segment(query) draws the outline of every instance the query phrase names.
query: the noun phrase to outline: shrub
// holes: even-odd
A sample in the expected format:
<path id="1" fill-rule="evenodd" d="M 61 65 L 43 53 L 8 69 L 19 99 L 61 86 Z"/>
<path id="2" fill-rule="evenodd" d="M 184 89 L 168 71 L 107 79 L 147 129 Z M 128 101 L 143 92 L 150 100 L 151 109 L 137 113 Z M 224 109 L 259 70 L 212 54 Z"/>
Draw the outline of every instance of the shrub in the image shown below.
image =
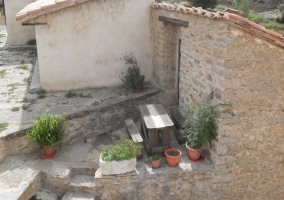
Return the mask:
<path id="1" fill-rule="evenodd" d="M 193 6 L 198 7 L 202 7 L 203 9 L 210 8 L 214 8 L 219 2 L 219 0 L 192 0 L 190 1 Z"/>
<path id="2" fill-rule="evenodd" d="M 120 78 L 127 88 L 138 89 L 143 88 L 145 76 L 140 74 L 140 68 L 138 67 L 136 57 L 131 54 L 129 55 L 124 55 L 123 59 L 126 65 L 130 65 L 132 66 L 128 67 L 127 72 L 124 74 L 122 71 L 122 77 L 120 77 Z"/>
<path id="3" fill-rule="evenodd" d="M 149 157 L 149 158 L 151 161 L 155 161 L 160 159 L 160 155 L 156 154 L 154 154 Z"/>
<path id="4" fill-rule="evenodd" d="M 246 16 L 249 14 L 249 4 L 248 0 L 231 0 L 232 7 L 237 10 L 239 10 L 243 12 Z"/>
<path id="5" fill-rule="evenodd" d="M 108 162 L 113 161 L 130 160 L 128 159 L 134 158 L 138 155 L 141 155 L 141 145 L 138 143 L 136 143 L 130 139 L 129 139 L 126 137 L 121 137 L 119 140 L 113 139 L 114 144 L 110 146 L 104 147 L 103 147 L 101 155 L 102 160 Z"/>

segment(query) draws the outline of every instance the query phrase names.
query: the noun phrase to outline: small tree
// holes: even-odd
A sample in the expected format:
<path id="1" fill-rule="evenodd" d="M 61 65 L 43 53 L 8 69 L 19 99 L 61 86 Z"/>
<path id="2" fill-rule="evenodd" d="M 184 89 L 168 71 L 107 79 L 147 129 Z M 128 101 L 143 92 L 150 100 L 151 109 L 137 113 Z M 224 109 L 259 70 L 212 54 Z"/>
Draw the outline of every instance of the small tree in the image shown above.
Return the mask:
<path id="1" fill-rule="evenodd" d="M 248 0 L 231 0 L 232 7 L 237 10 L 239 10 L 243 12 L 246 16 L 249 14 L 249 4 Z"/>
<path id="2" fill-rule="evenodd" d="M 214 8 L 219 2 L 219 0 L 192 0 L 190 1 L 193 6 L 198 7 L 202 7 L 203 9 L 210 8 Z"/>

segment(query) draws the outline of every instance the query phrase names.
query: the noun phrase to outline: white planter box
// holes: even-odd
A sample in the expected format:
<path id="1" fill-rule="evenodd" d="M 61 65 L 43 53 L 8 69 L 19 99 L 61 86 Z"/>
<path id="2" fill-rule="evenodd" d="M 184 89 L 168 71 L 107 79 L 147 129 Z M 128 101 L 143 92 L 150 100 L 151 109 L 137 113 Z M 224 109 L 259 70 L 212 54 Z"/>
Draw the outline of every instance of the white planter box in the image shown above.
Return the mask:
<path id="1" fill-rule="evenodd" d="M 101 156 L 99 162 L 101 173 L 103 175 L 108 175 L 123 174 L 134 171 L 136 167 L 136 162 L 137 164 L 136 158 L 135 158 L 128 160 L 116 161 L 106 162 L 101 159 Z"/>

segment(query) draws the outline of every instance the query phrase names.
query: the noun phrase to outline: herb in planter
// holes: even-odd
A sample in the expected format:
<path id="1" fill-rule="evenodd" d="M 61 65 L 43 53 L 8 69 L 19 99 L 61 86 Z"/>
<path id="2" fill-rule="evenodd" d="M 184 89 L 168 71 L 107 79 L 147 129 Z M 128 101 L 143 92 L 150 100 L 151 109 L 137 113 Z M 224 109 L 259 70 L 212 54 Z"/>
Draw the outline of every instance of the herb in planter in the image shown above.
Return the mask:
<path id="1" fill-rule="evenodd" d="M 150 161 L 155 161 L 160 159 L 160 156 L 158 154 L 154 154 L 149 157 Z"/>
<path id="2" fill-rule="evenodd" d="M 136 143 L 126 137 L 122 137 L 118 140 L 112 138 L 114 143 L 113 145 L 105 147 L 103 147 L 101 155 L 102 160 L 107 162 L 114 161 L 128 160 L 132 158 L 134 158 L 138 155 L 141 155 L 141 145 L 138 143 Z"/>
<path id="3" fill-rule="evenodd" d="M 179 154 L 180 153 L 173 151 L 168 152 L 168 155 L 171 156 L 178 156 Z"/>

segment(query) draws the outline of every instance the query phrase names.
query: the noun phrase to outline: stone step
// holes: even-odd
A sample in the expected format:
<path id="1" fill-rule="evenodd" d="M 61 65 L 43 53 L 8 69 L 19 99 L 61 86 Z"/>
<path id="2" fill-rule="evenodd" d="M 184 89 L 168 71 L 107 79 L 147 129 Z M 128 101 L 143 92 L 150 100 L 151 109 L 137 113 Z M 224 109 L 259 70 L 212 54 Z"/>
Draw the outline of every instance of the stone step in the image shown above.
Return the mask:
<path id="1" fill-rule="evenodd" d="M 69 190 L 77 192 L 86 192 L 90 193 L 95 194 L 96 190 L 95 189 L 95 181 L 94 176 L 82 175 L 76 175 L 74 176 L 73 176 L 69 185 Z"/>
<path id="2" fill-rule="evenodd" d="M 95 196 L 94 194 L 84 193 L 75 193 L 70 192 L 66 193 L 63 197 L 62 200 L 95 200 Z"/>
<path id="3" fill-rule="evenodd" d="M 37 190 L 41 188 L 42 173 L 38 170 L 36 170 L 29 168 L 16 168 L 1 174 L 0 179 L 0 199 L 6 200 L 10 199 L 25 200 L 29 199 L 35 194 Z"/>
<path id="4" fill-rule="evenodd" d="M 57 200 L 61 198 L 62 197 L 58 194 L 54 193 L 49 190 L 45 189 L 41 188 L 43 189 L 38 190 L 36 193 L 30 200 Z"/>

